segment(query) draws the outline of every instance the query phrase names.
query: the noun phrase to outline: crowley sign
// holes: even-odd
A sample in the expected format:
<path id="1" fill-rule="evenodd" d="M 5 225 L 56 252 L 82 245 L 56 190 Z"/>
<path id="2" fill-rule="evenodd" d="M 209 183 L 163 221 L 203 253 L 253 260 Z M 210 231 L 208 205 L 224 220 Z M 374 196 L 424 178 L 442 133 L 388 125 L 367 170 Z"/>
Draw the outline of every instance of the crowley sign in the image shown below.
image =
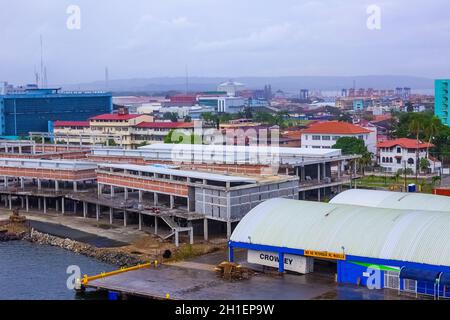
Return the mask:
<path id="1" fill-rule="evenodd" d="M 284 269 L 287 270 L 305 274 L 313 272 L 313 259 L 311 258 L 296 255 L 284 254 Z M 248 262 L 251 263 L 277 268 L 279 267 L 279 258 L 278 253 L 258 251 L 248 250 Z"/>

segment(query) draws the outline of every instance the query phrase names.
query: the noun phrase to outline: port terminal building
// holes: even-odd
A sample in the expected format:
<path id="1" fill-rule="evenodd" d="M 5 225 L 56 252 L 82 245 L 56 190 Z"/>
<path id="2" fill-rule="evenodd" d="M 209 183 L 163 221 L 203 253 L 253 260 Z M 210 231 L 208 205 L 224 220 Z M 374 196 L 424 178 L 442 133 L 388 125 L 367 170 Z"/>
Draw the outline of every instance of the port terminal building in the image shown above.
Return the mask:
<path id="1" fill-rule="evenodd" d="M 322 203 L 280 199 L 273 199 L 263 203 L 251 211 L 243 218 L 234 231 L 229 242 L 230 260 L 234 261 L 234 250 L 241 248 L 247 250 L 249 263 L 278 268 L 279 272 L 289 271 L 304 274 L 313 273 L 316 263 L 324 261 L 329 263 L 338 283 L 347 283 L 371 288 L 396 290 L 400 294 L 425 295 L 436 298 L 450 298 L 450 201 L 449 197 L 426 195 L 392 194 L 388 192 L 374 193 L 374 197 L 364 198 L 373 192 L 365 190 L 350 190 L 342 193 L 334 203 Z M 395 202 L 403 202 L 400 206 Z"/>

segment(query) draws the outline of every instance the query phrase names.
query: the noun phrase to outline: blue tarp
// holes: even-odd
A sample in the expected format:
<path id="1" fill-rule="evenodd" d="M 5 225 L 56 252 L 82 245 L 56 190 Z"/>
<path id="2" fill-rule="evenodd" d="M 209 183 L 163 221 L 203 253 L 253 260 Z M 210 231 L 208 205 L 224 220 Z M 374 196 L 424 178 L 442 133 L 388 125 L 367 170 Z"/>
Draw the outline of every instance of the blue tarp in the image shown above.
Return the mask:
<path id="1" fill-rule="evenodd" d="M 423 270 L 418 269 L 402 268 L 400 274 L 400 278 L 405 279 L 409 279 L 419 281 L 423 281 L 428 282 L 435 283 L 438 278 L 439 278 L 440 272 Z"/>
<path id="2" fill-rule="evenodd" d="M 440 281 L 440 285 L 450 286 L 450 273 L 443 273 L 441 276 Z"/>

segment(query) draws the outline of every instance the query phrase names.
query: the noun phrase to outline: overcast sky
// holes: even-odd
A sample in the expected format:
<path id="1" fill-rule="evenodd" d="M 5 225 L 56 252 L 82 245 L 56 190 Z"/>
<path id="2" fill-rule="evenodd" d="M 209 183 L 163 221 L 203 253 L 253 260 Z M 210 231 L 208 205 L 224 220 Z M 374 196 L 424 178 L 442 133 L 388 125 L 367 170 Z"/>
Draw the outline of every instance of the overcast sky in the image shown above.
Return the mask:
<path id="1" fill-rule="evenodd" d="M 0 79 L 19 84 L 34 81 L 34 69 L 40 69 L 40 37 L 42 33 L 45 48 L 44 57 L 50 84 L 77 83 L 104 79 L 105 66 L 109 67 L 110 79 L 119 79 L 164 76 L 183 76 L 187 65 L 191 76 L 272 76 L 295 75 L 361 75 L 384 74 L 434 77 L 450 77 L 450 0 L 372 0 L 324 0 L 320 1 L 292 0 L 72 0 L 0 0 Z M 381 7 L 381 30 L 368 30 L 366 23 L 368 16 L 366 10 L 371 3 Z M 81 30 L 70 30 L 65 26 L 69 16 L 66 12 L 69 5 L 78 5 L 81 10 Z"/>

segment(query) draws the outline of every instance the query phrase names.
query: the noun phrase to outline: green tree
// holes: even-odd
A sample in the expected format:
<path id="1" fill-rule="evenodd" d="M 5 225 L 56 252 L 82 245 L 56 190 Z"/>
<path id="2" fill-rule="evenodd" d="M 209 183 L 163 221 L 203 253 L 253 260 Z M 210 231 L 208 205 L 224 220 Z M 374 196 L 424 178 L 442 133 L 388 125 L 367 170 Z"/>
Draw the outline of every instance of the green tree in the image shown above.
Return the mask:
<path id="1" fill-rule="evenodd" d="M 420 141 L 419 138 L 423 128 L 423 124 L 417 119 L 413 119 L 410 123 L 409 128 L 411 134 L 415 135 L 417 148 L 416 149 L 416 160 L 415 164 L 416 180 L 416 185 L 418 181 L 419 161 L 419 145 Z"/>
<path id="2" fill-rule="evenodd" d="M 420 170 L 425 173 L 428 169 L 430 165 L 430 163 L 428 159 L 426 158 L 421 158 L 419 164 Z"/>
<path id="3" fill-rule="evenodd" d="M 184 122 L 192 122 L 192 117 L 188 115 L 184 117 Z"/>
<path id="4" fill-rule="evenodd" d="M 166 112 L 168 113 L 164 113 L 163 118 L 163 119 L 168 120 L 170 120 L 172 122 L 178 122 L 178 113 L 174 112 Z"/>
<path id="5" fill-rule="evenodd" d="M 365 146 L 364 141 L 355 137 L 342 137 L 337 140 L 335 145 L 332 147 L 335 149 L 341 149 L 343 154 L 346 155 L 355 155 L 353 154 L 362 155 L 368 153 L 367 147 Z"/>

